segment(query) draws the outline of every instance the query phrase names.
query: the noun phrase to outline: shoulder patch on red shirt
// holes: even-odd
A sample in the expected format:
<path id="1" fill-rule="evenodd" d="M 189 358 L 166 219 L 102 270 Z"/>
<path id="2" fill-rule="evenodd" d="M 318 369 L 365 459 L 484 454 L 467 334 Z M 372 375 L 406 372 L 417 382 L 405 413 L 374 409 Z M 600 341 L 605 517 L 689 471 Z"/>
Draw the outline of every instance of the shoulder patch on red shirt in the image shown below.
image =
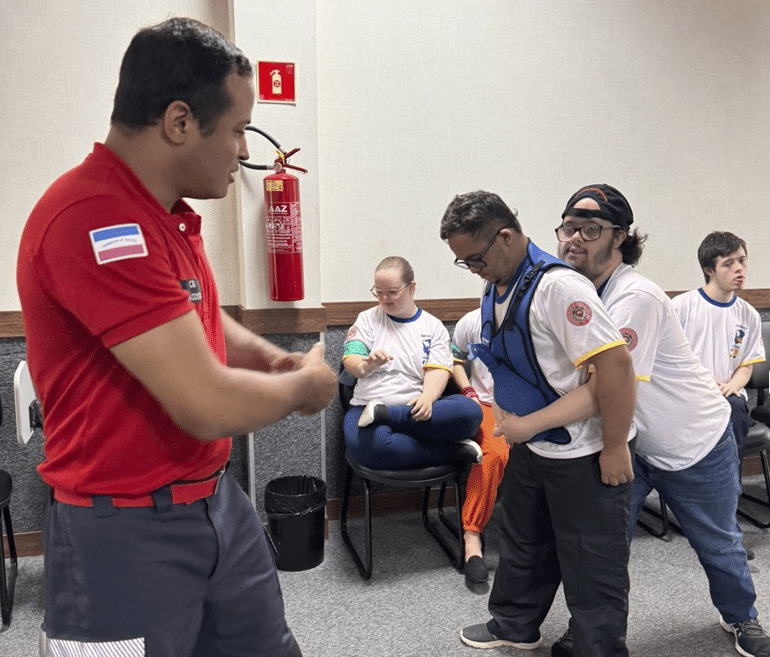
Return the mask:
<path id="1" fill-rule="evenodd" d="M 627 345 L 628 350 L 631 351 L 635 348 L 638 342 L 638 336 L 636 332 L 632 329 L 628 327 L 620 328 L 620 332 L 625 341 Z"/>
<path id="2" fill-rule="evenodd" d="M 97 264 L 101 265 L 107 263 L 130 258 L 144 257 L 148 255 L 147 246 L 139 224 L 120 224 L 89 231 L 90 240 L 96 259 Z"/>
<path id="3" fill-rule="evenodd" d="M 591 308 L 586 303 L 577 301 L 569 305 L 566 313 L 568 321 L 575 326 L 584 326 L 590 322 L 592 315 Z"/>

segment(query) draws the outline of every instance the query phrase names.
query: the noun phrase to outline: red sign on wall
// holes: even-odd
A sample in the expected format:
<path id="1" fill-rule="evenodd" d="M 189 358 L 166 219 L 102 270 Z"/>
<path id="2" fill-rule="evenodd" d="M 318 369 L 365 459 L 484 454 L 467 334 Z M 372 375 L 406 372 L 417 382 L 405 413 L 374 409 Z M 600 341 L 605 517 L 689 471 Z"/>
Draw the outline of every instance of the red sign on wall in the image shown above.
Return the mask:
<path id="1" fill-rule="evenodd" d="M 258 102 L 296 103 L 295 86 L 295 63 L 273 62 L 259 61 L 257 73 L 258 83 Z"/>

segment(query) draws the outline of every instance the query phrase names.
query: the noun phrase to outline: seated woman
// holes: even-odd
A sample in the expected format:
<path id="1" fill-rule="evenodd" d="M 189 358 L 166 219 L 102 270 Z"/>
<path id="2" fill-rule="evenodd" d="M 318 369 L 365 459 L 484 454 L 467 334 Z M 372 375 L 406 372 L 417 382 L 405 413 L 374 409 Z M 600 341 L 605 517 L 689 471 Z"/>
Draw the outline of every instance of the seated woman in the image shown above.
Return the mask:
<path id="1" fill-rule="evenodd" d="M 342 360 L 344 368 L 357 379 L 350 408 L 344 419 L 344 434 L 348 450 L 362 465 L 377 469 L 397 469 L 454 462 L 481 462 L 483 452 L 474 439 L 483 418 L 480 406 L 474 401 L 461 395 L 441 396 L 451 375 L 453 361 L 448 332 L 438 319 L 418 308 L 414 303 L 415 285 L 413 269 L 403 257 L 391 256 L 383 260 L 376 268 L 372 290 L 380 305 L 361 313 L 347 335 Z"/>

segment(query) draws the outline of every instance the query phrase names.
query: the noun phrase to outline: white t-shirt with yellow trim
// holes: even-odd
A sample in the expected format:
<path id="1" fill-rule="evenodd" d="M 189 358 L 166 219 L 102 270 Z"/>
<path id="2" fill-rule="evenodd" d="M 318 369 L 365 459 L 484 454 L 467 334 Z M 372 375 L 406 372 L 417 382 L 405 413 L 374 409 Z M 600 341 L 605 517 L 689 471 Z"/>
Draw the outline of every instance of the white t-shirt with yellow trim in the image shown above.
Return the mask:
<path id="1" fill-rule="evenodd" d="M 722 303 L 712 299 L 700 288 L 679 295 L 671 301 L 693 351 L 700 359 L 706 369 L 723 382 L 729 381 L 738 368 L 765 361 L 765 351 L 762 339 L 761 317 L 757 310 L 740 297 L 734 296 L 730 302 Z M 741 392 L 745 399 L 746 393 L 744 388 Z"/>
<path id="2" fill-rule="evenodd" d="M 601 290 L 602 298 L 611 316 L 625 338 L 632 356 L 637 379 L 637 404 L 634 419 L 638 431 L 636 453 L 658 468 L 670 471 L 684 469 L 698 462 L 711 451 L 726 429 L 730 418 L 730 406 L 721 394 L 711 375 L 691 349 L 670 299 L 661 288 L 626 264 L 621 264 L 612 274 Z"/>
<path id="3" fill-rule="evenodd" d="M 549 384 L 562 396 L 587 381 L 586 361 L 597 353 L 623 344 L 623 339 L 597 295 L 594 286 L 585 277 L 571 269 L 557 267 L 545 272 L 533 295 L 529 313 L 529 321 L 532 340 L 539 365 Z M 571 437 L 570 443 L 561 445 L 547 441 L 528 442 L 527 446 L 535 453 L 550 458 L 576 458 L 599 452 L 603 447 L 600 418 L 595 417 L 565 426 Z M 511 300 L 510 295 L 495 308 L 496 323 L 501 322 Z M 633 425 L 629 432 L 629 440 L 634 436 Z"/>
<path id="4" fill-rule="evenodd" d="M 469 345 L 479 343 L 481 339 L 481 309 L 477 308 L 464 315 L 457 323 L 454 330 L 452 342 L 453 348 L 457 349 L 459 357 L 464 361 L 468 359 Z M 493 403 L 493 379 L 486 366 L 480 359 L 475 358 L 470 361 L 470 382 L 482 402 Z"/>
<path id="5" fill-rule="evenodd" d="M 367 354 L 380 348 L 394 358 L 367 376 L 359 379 L 356 383 L 351 405 L 364 405 L 371 400 L 378 399 L 389 405 L 404 404 L 422 393 L 424 370 L 434 368 L 444 369 L 451 372 L 453 364 L 448 331 L 440 320 L 419 308 L 413 317 L 404 319 L 389 316 L 379 305 L 359 314 L 354 324 L 349 331 L 344 346 L 344 354 L 351 354 L 351 342 L 363 343 Z"/>

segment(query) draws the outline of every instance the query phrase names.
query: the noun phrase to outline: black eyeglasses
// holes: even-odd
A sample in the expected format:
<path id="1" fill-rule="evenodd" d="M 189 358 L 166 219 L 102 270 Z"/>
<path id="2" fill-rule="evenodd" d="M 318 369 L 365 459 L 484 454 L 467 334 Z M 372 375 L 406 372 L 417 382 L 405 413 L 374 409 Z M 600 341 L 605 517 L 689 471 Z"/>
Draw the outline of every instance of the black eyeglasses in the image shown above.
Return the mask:
<path id="1" fill-rule="evenodd" d="M 601 236 L 603 229 L 623 229 L 618 225 L 605 226 L 589 223 L 579 227 L 569 226 L 561 226 L 555 229 L 557 239 L 561 242 L 566 242 L 572 239 L 576 232 L 579 233 L 583 240 L 588 241 L 595 241 Z"/>
<path id="2" fill-rule="evenodd" d="M 461 259 L 457 258 L 454 260 L 454 264 L 459 267 L 465 269 L 483 269 L 488 265 L 483 259 L 494 243 L 497 237 L 502 230 L 509 227 L 507 226 L 503 226 L 494 234 L 481 253 L 466 259 Z"/>

